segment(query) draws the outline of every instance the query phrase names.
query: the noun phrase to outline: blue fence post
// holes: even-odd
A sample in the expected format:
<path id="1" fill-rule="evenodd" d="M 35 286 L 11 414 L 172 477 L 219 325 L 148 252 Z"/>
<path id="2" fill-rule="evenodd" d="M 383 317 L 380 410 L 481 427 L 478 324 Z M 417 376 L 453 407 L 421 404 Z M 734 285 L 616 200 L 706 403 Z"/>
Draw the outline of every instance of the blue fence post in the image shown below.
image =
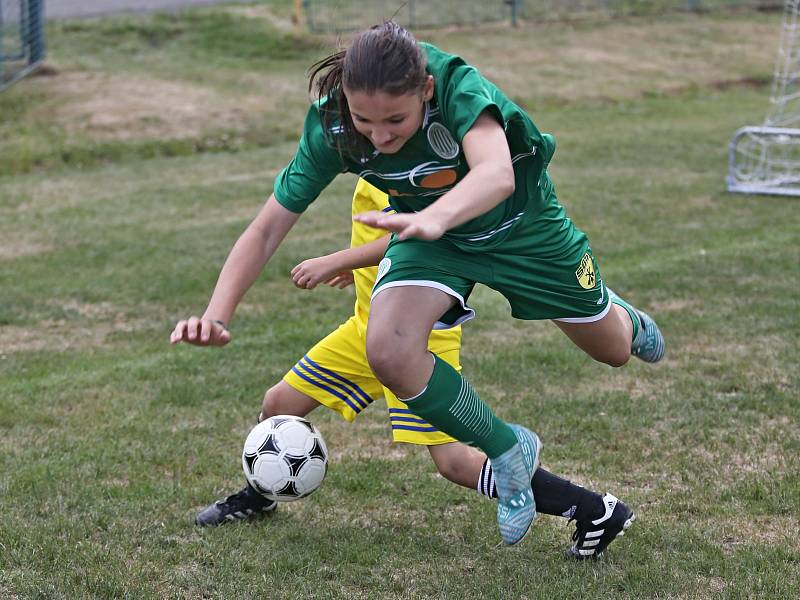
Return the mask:
<path id="1" fill-rule="evenodd" d="M 44 4 L 45 0 L 28 0 L 27 39 L 26 41 L 30 49 L 29 59 L 31 64 L 37 64 L 44 60 L 46 53 L 46 47 L 44 31 Z"/>
<path id="2" fill-rule="evenodd" d="M 18 0 L 19 13 L 15 38 L 18 38 L 18 43 L 9 54 L 6 50 L 8 45 L 7 40 L 0 39 L 0 83 L 0 91 L 3 91 L 39 67 L 45 59 L 46 51 L 44 23 L 44 0 Z M 0 14 L 0 36 L 9 36 L 7 14 Z"/>
<path id="3" fill-rule="evenodd" d="M 4 24 L 3 17 L 3 6 L 0 0 L 0 74 L 2 76 L 3 60 L 3 29 L 4 31 L 3 22 Z M 2 77 L 0 76 L 0 81 L 2 81 Z"/>

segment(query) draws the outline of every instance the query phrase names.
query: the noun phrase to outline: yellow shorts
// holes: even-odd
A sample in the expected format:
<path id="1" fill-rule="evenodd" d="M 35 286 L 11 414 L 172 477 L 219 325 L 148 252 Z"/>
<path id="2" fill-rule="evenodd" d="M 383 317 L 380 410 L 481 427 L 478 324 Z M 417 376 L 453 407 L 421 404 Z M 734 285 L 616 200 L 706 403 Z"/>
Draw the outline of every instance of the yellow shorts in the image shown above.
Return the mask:
<path id="1" fill-rule="evenodd" d="M 430 446 L 457 441 L 412 413 L 407 406 L 377 380 L 367 363 L 365 339 L 360 335 L 355 316 L 351 318 L 318 343 L 284 376 L 283 380 L 296 390 L 309 396 L 321 404 L 337 412 L 347 421 L 352 421 L 377 398 L 385 397 L 394 441 Z M 460 333 L 440 340 L 435 332 L 429 343 L 429 349 L 459 371 Z"/>

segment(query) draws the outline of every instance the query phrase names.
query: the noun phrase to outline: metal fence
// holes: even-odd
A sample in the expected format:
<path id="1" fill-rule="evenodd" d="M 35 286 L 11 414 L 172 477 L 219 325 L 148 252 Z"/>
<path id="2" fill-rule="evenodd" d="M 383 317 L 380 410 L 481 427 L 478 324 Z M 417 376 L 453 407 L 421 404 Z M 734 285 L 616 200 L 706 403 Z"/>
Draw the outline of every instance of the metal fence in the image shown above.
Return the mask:
<path id="1" fill-rule="evenodd" d="M 343 32 L 359 30 L 388 19 L 392 19 L 412 29 L 505 22 L 513 25 L 520 21 L 541 21 L 637 14 L 659 14 L 672 11 L 702 11 L 741 7 L 781 8 L 781 0 L 302 0 L 303 15 L 309 29 L 314 32 Z"/>
<path id="2" fill-rule="evenodd" d="M 4 89 L 29 73 L 43 62 L 46 50 L 43 24 L 44 16 L 44 0 L 0 0 L 0 90 Z"/>
<path id="3" fill-rule="evenodd" d="M 524 20 L 557 19 L 604 14 L 614 16 L 645 14 L 659 14 L 678 11 L 693 11 L 697 12 L 744 7 L 781 8 L 781 0 L 518 0 L 518 16 Z"/>

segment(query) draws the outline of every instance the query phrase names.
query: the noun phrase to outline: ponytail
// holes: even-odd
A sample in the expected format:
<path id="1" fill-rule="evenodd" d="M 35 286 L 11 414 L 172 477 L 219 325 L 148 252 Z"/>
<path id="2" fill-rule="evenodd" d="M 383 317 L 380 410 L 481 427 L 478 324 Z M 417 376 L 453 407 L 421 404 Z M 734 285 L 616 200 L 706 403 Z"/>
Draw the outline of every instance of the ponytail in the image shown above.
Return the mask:
<path id="1" fill-rule="evenodd" d="M 316 86 L 316 99 L 318 103 L 320 115 L 324 132 L 333 143 L 339 155 L 343 158 L 345 153 L 349 153 L 362 156 L 368 151 L 369 145 L 366 139 L 355 129 L 347 100 L 343 90 L 343 73 L 346 50 L 340 50 L 313 64 L 309 71 L 309 93 L 313 94 Z M 331 132 L 336 126 L 342 126 L 341 135 L 336 135 Z"/>

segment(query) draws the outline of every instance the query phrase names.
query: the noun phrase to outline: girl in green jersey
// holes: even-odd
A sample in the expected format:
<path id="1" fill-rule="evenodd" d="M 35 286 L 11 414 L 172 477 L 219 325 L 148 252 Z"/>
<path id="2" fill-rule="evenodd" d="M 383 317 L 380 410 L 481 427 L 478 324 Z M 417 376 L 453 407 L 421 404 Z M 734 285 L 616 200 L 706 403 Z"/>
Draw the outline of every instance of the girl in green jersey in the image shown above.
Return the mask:
<path id="1" fill-rule="evenodd" d="M 355 216 L 359 222 L 394 232 L 380 267 L 372 297 L 367 336 L 367 356 L 374 374 L 418 415 L 454 438 L 482 449 L 492 461 L 498 496 L 497 518 L 504 543 L 515 544 L 526 534 L 536 513 L 530 481 L 539 461 L 539 437 L 525 428 L 500 421 L 456 369 L 428 352 L 427 341 L 432 329 L 453 326 L 475 316 L 467 301 L 476 282 L 486 284 L 506 296 L 517 319 L 552 319 L 572 341 L 594 359 L 616 367 L 625 364 L 632 354 L 653 363 L 664 355 L 664 340 L 654 321 L 606 288 L 585 234 L 575 227 L 558 201 L 546 169 L 556 147 L 552 136 L 540 133 L 528 115 L 469 64 L 430 45 L 418 43 L 408 31 L 388 21 L 359 34 L 347 49 L 336 53 L 313 66 L 310 86 L 316 86 L 320 99 L 310 107 L 296 155 L 276 180 L 273 194 L 233 247 L 203 316 L 180 321 L 172 333 L 171 341 L 220 346 L 231 340 L 227 326 L 239 301 L 306 207 L 340 172 L 353 172 L 387 193 L 397 214 L 374 212 Z"/>

